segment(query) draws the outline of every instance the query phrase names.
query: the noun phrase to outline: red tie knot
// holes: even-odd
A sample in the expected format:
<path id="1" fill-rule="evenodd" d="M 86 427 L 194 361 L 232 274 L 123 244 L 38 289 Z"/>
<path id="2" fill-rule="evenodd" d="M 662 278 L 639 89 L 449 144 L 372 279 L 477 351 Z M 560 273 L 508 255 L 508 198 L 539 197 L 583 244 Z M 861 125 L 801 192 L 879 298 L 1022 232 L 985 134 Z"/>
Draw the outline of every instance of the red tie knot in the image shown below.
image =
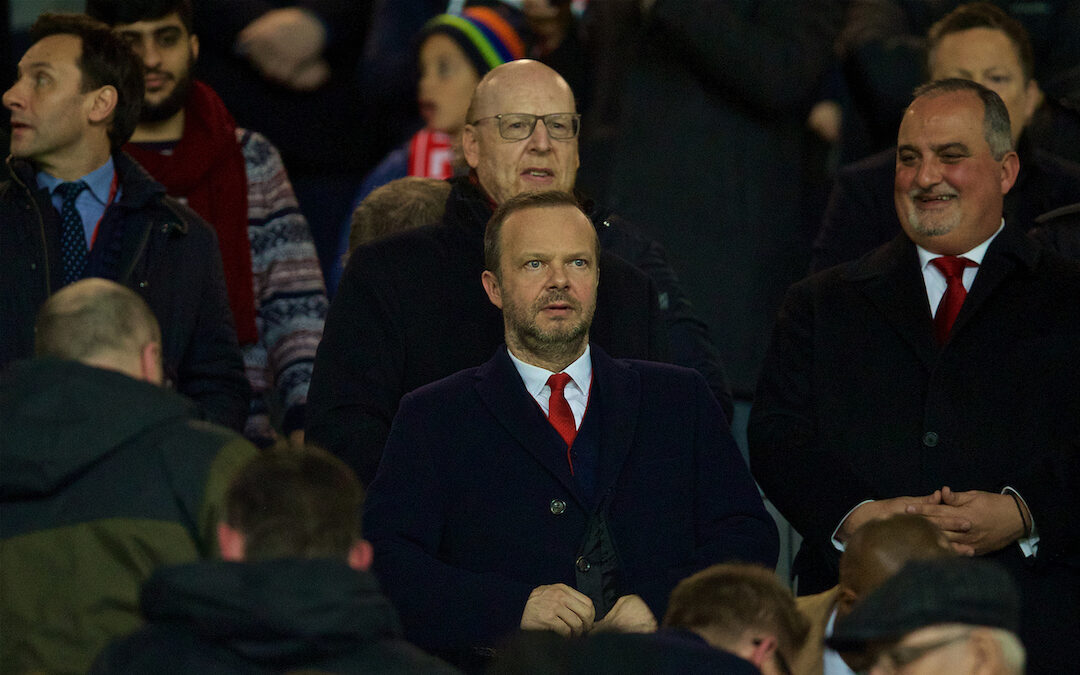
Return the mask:
<path id="1" fill-rule="evenodd" d="M 553 374 L 548 378 L 547 383 L 553 393 L 557 392 L 561 395 L 567 384 L 571 381 L 571 377 L 565 372 Z"/>
<path id="2" fill-rule="evenodd" d="M 970 267 L 977 267 L 978 264 L 966 258 L 957 256 L 941 256 L 931 260 L 931 263 L 948 279 L 961 277 L 965 268 Z"/>

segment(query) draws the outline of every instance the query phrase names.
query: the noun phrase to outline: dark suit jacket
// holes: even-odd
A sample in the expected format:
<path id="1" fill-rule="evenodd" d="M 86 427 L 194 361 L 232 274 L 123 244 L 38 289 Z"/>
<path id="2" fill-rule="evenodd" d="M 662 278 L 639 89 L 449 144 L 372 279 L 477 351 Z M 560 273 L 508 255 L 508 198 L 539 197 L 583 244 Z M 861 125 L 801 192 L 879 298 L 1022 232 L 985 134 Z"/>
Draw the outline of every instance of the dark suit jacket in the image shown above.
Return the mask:
<path id="1" fill-rule="evenodd" d="M 488 299 L 480 281 L 483 268 L 483 236 L 491 207 L 457 184 L 448 199 L 443 223 L 411 230 L 354 250 L 327 317 L 323 338 L 318 348 L 306 410 L 307 438 L 339 456 L 351 466 L 366 485 L 374 478 L 391 423 L 402 396 L 418 387 L 484 362 L 504 339 L 502 314 Z M 601 275 L 591 336 L 615 357 L 668 360 L 668 344 L 655 289 L 648 276 L 620 258 L 602 250 L 600 260 Z"/>
<path id="2" fill-rule="evenodd" d="M 1015 544 L 990 555 L 1012 569 L 1025 596 L 1025 638 L 1066 634 L 1080 639 L 1077 535 L 1080 521 L 1068 502 L 1077 489 L 1068 446 L 1080 433 L 1080 268 L 1031 242 L 1019 229 L 1007 225 L 992 243 L 946 344 L 938 348 L 933 336 L 931 315 L 914 245 L 903 235 L 859 260 L 824 271 L 793 286 L 781 310 L 751 416 L 749 432 L 752 469 L 768 497 L 806 539 L 795 562 L 802 593 L 820 592 L 835 583 L 837 554 L 829 541 L 833 530 L 848 511 L 862 500 L 926 494 L 947 484 L 955 490 L 1016 488 L 1029 504 L 1041 537 L 1037 558 L 1026 561 Z"/>
<path id="3" fill-rule="evenodd" d="M 527 391 L 503 346 L 488 362 L 422 388 L 404 397 L 389 437 L 381 465 L 366 500 L 365 535 L 375 546 L 375 570 L 402 617 L 408 640 L 441 653 L 489 647 L 517 627 L 530 591 L 541 584 L 576 584 L 576 564 L 594 508 L 568 470 L 565 446 Z M 599 450 L 596 491 L 607 504 L 608 527 L 619 559 L 618 595 L 640 594 L 657 617 L 662 617 L 670 590 L 678 580 L 709 564 L 734 559 L 774 566 L 778 551 L 777 535 L 713 396 L 699 373 L 676 366 L 611 358 L 593 344 L 593 382 L 585 424 L 598 414 Z"/>
<path id="4" fill-rule="evenodd" d="M 814 243 L 814 256 L 810 266 L 813 272 L 858 258 L 895 237 L 901 230 L 894 203 L 895 147 L 844 167 L 839 171 L 820 230 Z M 1016 183 L 1005 197 L 1003 215 L 1008 223 L 1027 229 L 1034 225 L 1038 216 L 1054 209 L 1080 201 L 1080 166 L 1034 147 L 1025 134 L 1019 143 L 1020 171 Z"/>

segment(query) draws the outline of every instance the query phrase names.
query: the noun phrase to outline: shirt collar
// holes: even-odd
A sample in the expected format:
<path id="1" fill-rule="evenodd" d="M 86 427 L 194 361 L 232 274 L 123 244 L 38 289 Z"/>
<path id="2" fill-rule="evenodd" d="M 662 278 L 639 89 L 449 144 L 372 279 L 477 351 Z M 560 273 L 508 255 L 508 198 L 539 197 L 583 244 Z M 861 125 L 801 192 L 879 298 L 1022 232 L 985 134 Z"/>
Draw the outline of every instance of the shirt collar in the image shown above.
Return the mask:
<path id="1" fill-rule="evenodd" d="M 506 349 L 527 390 L 534 398 L 540 395 L 547 383 L 548 378 L 554 373 L 546 369 L 526 363 L 515 356 L 511 351 Z M 571 378 L 572 384 L 578 387 L 588 397 L 591 382 L 592 370 L 590 345 L 586 345 L 583 354 L 562 371 L 568 374 Z"/>
<path id="2" fill-rule="evenodd" d="M 101 204 L 107 204 L 115 171 L 113 158 L 111 154 L 103 165 L 78 179 L 86 182 L 90 194 Z M 61 183 L 68 182 L 53 176 L 44 171 L 39 171 L 36 177 L 39 187 L 47 188 L 51 195 Z"/>
<path id="3" fill-rule="evenodd" d="M 1003 217 L 999 228 L 987 239 L 969 251 L 961 254 L 959 257 L 964 257 L 973 262 L 980 266 L 990 244 L 993 240 L 1002 230 L 1005 223 Z M 932 260 L 942 256 L 941 254 L 933 253 L 925 249 L 920 246 L 916 245 L 920 263 L 920 268 L 925 270 Z"/>

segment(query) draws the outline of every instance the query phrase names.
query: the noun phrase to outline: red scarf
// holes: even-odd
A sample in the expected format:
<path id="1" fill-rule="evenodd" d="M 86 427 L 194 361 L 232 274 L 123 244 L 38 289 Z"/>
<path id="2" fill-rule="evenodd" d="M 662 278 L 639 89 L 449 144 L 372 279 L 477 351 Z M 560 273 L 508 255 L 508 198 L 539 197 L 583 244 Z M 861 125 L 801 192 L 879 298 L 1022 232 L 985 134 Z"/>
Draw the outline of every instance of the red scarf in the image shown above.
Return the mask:
<path id="1" fill-rule="evenodd" d="M 171 154 L 163 154 L 129 142 L 123 148 L 158 181 L 164 185 L 169 196 L 187 199 L 187 204 L 215 228 L 223 260 L 225 281 L 240 344 L 251 344 L 257 342 L 256 317 L 250 242 L 248 235 L 248 187 L 243 155 L 236 137 L 236 123 L 217 94 L 205 84 L 195 81 L 185 109 L 185 123 L 182 137 L 174 147 Z"/>
<path id="2" fill-rule="evenodd" d="M 416 133 L 409 143 L 409 157 L 408 176 L 428 177 L 443 180 L 449 178 L 453 175 L 453 150 L 450 136 L 440 131 L 430 130 L 425 128 Z"/>

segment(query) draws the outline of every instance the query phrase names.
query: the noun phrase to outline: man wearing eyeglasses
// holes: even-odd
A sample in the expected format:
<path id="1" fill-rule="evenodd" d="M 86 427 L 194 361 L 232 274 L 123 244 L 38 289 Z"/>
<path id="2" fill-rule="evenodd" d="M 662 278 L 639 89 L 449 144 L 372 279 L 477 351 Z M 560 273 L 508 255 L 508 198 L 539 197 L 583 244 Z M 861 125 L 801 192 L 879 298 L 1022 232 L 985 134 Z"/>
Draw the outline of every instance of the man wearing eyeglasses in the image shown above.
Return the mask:
<path id="1" fill-rule="evenodd" d="M 572 192 L 579 164 L 578 139 L 580 120 L 571 89 L 557 72 L 535 61 L 521 60 L 502 65 L 489 72 L 477 87 L 461 140 L 470 175 L 453 179 L 442 222 L 361 247 L 354 251 L 330 311 L 314 370 L 307 411 L 307 437 L 347 461 L 366 485 L 373 479 L 400 398 L 411 390 L 488 360 L 502 340 L 502 317 L 487 300 L 479 278 L 484 269 L 483 234 L 494 208 L 519 193 L 552 190 Z M 589 214 L 601 240 L 603 276 L 591 338 L 614 357 L 675 362 L 701 371 L 730 419 L 730 396 L 719 359 L 703 325 L 692 314 L 659 245 L 631 234 L 616 217 L 595 209 Z"/>
<path id="2" fill-rule="evenodd" d="M 836 632 L 826 643 L 871 675 L 966 675 L 978 673 L 988 675 L 1019 675 L 1025 672 L 1026 651 L 1017 635 L 1020 618 L 1019 594 L 1008 572 L 994 563 L 980 559 L 950 558 L 911 562 L 858 605 L 851 614 L 839 621 Z"/>

